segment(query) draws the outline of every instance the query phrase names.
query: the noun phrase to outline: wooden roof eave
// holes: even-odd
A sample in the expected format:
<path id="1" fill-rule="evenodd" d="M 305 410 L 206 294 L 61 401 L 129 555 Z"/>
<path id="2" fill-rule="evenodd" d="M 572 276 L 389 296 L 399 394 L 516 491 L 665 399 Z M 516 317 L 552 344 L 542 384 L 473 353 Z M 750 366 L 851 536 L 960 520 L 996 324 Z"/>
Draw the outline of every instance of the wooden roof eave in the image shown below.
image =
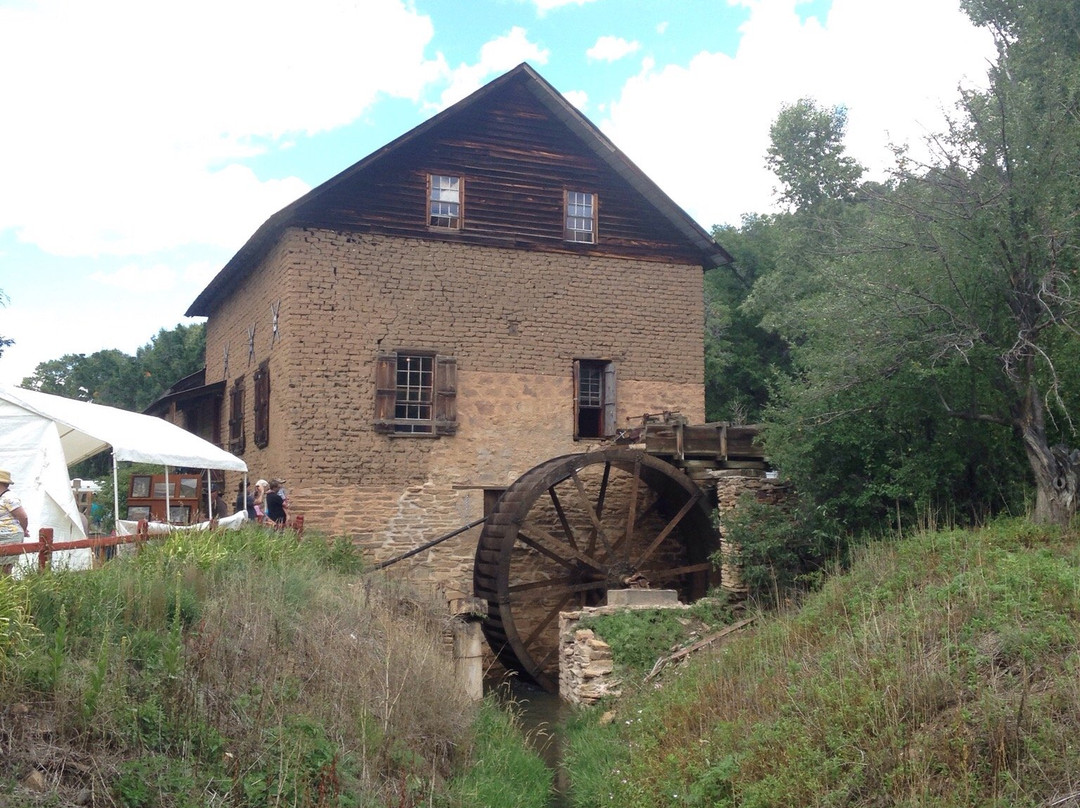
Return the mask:
<path id="1" fill-rule="evenodd" d="M 211 281 L 185 312 L 185 316 L 210 316 L 217 301 L 223 300 L 247 278 L 272 245 L 290 225 L 296 213 L 305 205 L 366 170 L 390 154 L 419 139 L 446 120 L 475 105 L 521 75 L 526 75 L 532 80 L 527 87 L 557 118 L 565 124 L 599 157 L 636 190 L 701 252 L 703 269 L 730 264 L 734 259 L 699 225 L 654 183 L 594 125 L 525 62 L 400 136 L 310 191 L 273 215 L 258 229 Z"/>
<path id="2" fill-rule="evenodd" d="M 527 70 L 536 81 L 527 87 L 552 113 L 578 135 L 587 146 L 638 192 L 700 250 L 703 257 L 703 267 L 707 269 L 730 264 L 734 259 L 696 222 L 619 149 L 590 121 L 575 108 L 551 85 L 524 62 L 519 69 Z"/>

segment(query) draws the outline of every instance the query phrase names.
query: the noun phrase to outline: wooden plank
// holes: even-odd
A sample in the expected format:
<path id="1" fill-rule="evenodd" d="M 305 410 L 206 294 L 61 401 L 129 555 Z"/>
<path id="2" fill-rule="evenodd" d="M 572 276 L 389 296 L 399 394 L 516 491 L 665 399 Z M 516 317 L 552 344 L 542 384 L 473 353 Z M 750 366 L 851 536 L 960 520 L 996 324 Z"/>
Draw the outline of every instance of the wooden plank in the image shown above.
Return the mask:
<path id="1" fill-rule="evenodd" d="M 657 676 L 663 667 L 670 662 L 677 661 L 713 643 L 718 640 L 744 628 L 754 622 L 756 618 L 751 617 L 738 622 L 708 636 L 699 641 L 668 656 L 659 658 L 648 675 L 644 678 L 644 682 L 649 681 Z"/>

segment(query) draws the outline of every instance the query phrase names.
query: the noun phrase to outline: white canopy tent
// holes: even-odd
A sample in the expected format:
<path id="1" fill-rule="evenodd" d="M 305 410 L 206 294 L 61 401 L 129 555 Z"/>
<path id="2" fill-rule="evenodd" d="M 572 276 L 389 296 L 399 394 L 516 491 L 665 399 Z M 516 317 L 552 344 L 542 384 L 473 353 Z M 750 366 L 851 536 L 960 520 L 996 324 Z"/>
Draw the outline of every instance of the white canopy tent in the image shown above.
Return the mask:
<path id="1" fill-rule="evenodd" d="M 14 488 L 30 517 L 31 541 L 37 541 L 37 528 L 53 527 L 56 541 L 86 537 L 70 484 L 67 467 L 112 447 L 114 483 L 117 461 L 147 462 L 161 465 L 248 472 L 244 461 L 206 441 L 160 418 L 23 389 L 0 386 L 0 468 L 10 471 L 15 482 Z M 114 484 L 114 508 L 118 517 L 118 495 Z"/>

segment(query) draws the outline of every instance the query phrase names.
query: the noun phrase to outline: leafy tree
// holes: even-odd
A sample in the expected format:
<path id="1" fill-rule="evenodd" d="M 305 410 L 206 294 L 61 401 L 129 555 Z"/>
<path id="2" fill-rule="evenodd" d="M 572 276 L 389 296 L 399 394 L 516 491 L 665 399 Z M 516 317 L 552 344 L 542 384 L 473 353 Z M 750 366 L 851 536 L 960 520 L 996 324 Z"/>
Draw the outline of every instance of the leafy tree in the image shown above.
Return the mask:
<path id="1" fill-rule="evenodd" d="M 734 257 L 734 265 L 707 273 L 705 283 L 706 305 L 705 357 L 706 379 L 706 414 L 708 420 L 753 423 L 761 420 L 776 377 L 789 371 L 790 360 L 787 342 L 775 331 L 761 326 L 759 316 L 747 310 L 744 304 L 756 281 L 775 264 L 781 230 L 773 217 L 755 216 L 744 219 L 741 228 L 717 228 L 713 235 Z"/>
<path id="2" fill-rule="evenodd" d="M 117 407 L 134 411 L 142 411 L 176 381 L 199 370 L 203 365 L 205 329 L 202 324 L 186 325 L 180 324 L 171 330 L 161 329 L 151 341 L 138 349 L 135 356 L 113 349 L 99 351 L 89 355 L 71 354 L 39 364 L 33 375 L 23 380 L 23 386 L 43 392 Z"/>
<path id="3" fill-rule="evenodd" d="M 67 354 L 58 359 L 40 363 L 32 376 L 23 379 L 22 386 L 42 392 L 85 401 L 89 401 L 131 409 L 132 391 L 139 386 L 138 374 L 133 357 L 114 348 L 89 354 Z"/>
<path id="4" fill-rule="evenodd" d="M 865 169 L 846 153 L 843 142 L 847 119 L 846 109 L 840 105 L 826 110 L 805 97 L 794 104 L 783 107 L 770 128 L 771 144 L 767 153 L 766 165 L 776 174 L 783 187 L 778 192 L 779 199 L 791 208 L 802 210 L 810 209 L 826 201 L 851 199 Z"/>
<path id="5" fill-rule="evenodd" d="M 904 467 L 895 452 L 906 445 L 940 461 L 937 473 L 920 465 L 927 479 L 969 479 L 977 490 L 993 468 L 1003 491 L 1009 489 L 1005 465 L 1022 454 L 1036 485 L 1035 520 L 1066 524 L 1076 511 L 1079 453 L 1063 445 L 1075 437 L 1070 415 L 1078 403 L 1075 374 L 1080 343 L 1080 303 L 1074 291 L 1080 264 L 1077 212 L 1080 202 L 1080 6 L 1068 1 L 970 0 L 963 5 L 974 21 L 991 29 L 999 48 L 986 91 L 964 93 L 958 118 L 933 142 L 933 157 L 923 165 L 901 152 L 892 184 L 862 191 L 861 199 L 814 220 L 821 251 L 808 253 L 814 272 L 800 275 L 801 286 L 777 271 L 753 295 L 769 304 L 767 322 L 797 344 L 798 381 L 787 388 L 772 440 L 782 454 L 799 427 L 841 421 L 849 411 L 861 416 L 846 421 L 871 466 L 884 463 L 895 480 Z M 929 440 L 917 441 L 914 430 L 888 440 L 891 418 L 868 431 L 867 413 L 887 411 L 890 400 L 928 414 Z M 966 468 L 947 469 L 965 451 L 970 457 Z M 873 474 L 847 469 L 863 482 L 880 479 Z M 942 428 L 941 414 L 955 422 L 952 430 Z M 994 498 L 985 489 L 967 495 Z"/>

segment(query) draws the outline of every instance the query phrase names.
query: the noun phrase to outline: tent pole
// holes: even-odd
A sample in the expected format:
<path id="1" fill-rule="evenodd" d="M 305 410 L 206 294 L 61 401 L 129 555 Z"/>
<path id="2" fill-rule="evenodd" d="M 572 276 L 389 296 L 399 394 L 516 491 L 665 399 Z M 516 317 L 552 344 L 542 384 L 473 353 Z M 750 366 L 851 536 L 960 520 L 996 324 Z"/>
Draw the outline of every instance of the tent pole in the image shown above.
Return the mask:
<path id="1" fill-rule="evenodd" d="M 163 521 L 167 524 L 171 524 L 171 505 L 170 490 L 168 466 L 166 465 L 164 470 L 166 497 L 166 509 L 165 516 Z"/>
<path id="2" fill-rule="evenodd" d="M 208 504 L 207 517 L 208 520 L 214 518 L 213 507 L 211 470 L 206 468 L 207 494 L 207 506 Z"/>
<path id="3" fill-rule="evenodd" d="M 114 451 L 112 454 L 112 464 L 114 491 L 114 527 L 113 532 L 115 536 L 117 529 L 120 518 L 119 509 L 119 500 L 118 477 L 116 456 Z"/>

